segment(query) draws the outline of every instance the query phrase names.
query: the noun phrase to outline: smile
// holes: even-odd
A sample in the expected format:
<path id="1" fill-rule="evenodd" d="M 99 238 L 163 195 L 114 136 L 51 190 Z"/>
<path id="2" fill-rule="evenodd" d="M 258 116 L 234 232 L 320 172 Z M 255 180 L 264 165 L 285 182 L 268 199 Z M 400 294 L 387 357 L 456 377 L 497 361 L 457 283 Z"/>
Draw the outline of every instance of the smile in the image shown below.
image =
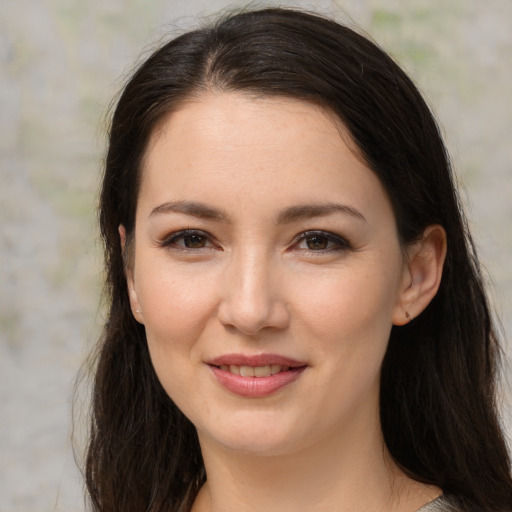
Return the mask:
<path id="1" fill-rule="evenodd" d="M 221 365 L 220 368 L 223 371 L 229 372 L 235 375 L 239 375 L 243 377 L 258 377 L 256 378 L 267 377 L 282 372 L 288 371 L 290 367 L 285 365 L 271 364 L 273 365 L 258 366 L 254 367 L 250 366 L 228 365 Z"/>
<path id="2" fill-rule="evenodd" d="M 228 355 L 207 362 L 208 365 L 217 381 L 222 387 L 239 396 L 250 398 L 263 398 L 273 394 L 297 380 L 309 366 L 305 363 L 281 356 L 264 354 L 256 356 Z"/>

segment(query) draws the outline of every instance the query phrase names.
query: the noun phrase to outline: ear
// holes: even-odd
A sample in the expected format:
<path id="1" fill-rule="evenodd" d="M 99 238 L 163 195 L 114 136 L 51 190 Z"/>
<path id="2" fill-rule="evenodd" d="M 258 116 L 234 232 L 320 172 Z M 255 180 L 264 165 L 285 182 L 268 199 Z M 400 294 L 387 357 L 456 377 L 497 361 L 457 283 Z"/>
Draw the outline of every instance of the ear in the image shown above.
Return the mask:
<path id="1" fill-rule="evenodd" d="M 119 225 L 118 230 L 120 237 L 121 246 L 125 263 L 125 274 L 130 304 L 133 316 L 139 323 L 144 324 L 144 319 L 141 306 L 140 306 L 137 293 L 133 275 L 133 256 L 126 256 L 125 252 L 132 249 L 127 247 L 127 239 L 126 230 L 123 225 Z"/>
<path id="2" fill-rule="evenodd" d="M 404 272 L 400 294 L 394 310 L 392 320 L 394 325 L 404 325 L 417 316 L 425 309 L 436 294 L 440 286 L 447 247 L 445 229 L 439 225 L 433 225 L 426 228 L 421 238 L 406 248 L 407 260 L 404 266 Z"/>

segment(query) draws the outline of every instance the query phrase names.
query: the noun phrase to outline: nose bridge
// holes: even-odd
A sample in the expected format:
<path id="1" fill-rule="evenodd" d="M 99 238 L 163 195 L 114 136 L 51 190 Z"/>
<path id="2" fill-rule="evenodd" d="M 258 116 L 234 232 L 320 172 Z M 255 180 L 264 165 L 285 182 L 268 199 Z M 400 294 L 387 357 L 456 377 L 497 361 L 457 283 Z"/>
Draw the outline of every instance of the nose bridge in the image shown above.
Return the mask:
<path id="1" fill-rule="evenodd" d="M 219 318 L 225 325 L 229 325 L 246 334 L 255 334 L 267 327 L 276 328 L 284 328 L 287 323 L 287 314 L 285 302 L 277 285 L 279 270 L 278 265 L 272 253 L 262 244 L 254 244 L 234 252 L 226 270 L 223 299 L 219 309 Z"/>

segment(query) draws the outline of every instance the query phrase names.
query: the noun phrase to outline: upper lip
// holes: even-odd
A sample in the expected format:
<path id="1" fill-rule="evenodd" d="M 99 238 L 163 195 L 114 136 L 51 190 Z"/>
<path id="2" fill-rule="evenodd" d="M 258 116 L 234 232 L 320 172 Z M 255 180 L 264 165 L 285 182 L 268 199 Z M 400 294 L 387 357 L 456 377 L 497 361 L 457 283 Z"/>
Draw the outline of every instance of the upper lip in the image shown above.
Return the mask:
<path id="1" fill-rule="evenodd" d="M 307 363 L 285 356 L 277 354 L 261 354 L 255 355 L 233 354 L 227 354 L 205 361 L 208 365 L 216 366 L 229 365 L 257 367 L 270 365 L 274 364 L 277 365 L 293 367 L 299 367 L 306 366 Z"/>

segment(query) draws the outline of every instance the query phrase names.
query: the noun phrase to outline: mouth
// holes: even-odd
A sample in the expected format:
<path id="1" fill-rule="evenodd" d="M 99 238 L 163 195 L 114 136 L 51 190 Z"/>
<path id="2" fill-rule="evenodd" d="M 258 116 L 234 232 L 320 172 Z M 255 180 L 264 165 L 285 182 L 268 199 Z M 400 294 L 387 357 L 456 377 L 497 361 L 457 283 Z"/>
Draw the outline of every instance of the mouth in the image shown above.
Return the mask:
<path id="1" fill-rule="evenodd" d="M 246 356 L 233 354 L 224 356 L 207 362 L 217 381 L 230 392 L 243 397 L 262 398 L 273 394 L 297 380 L 308 366 L 306 363 L 278 355 L 270 355 Z"/>
<path id="2" fill-rule="evenodd" d="M 272 365 L 258 366 L 252 367 L 254 366 L 241 365 L 243 366 L 235 365 L 223 365 L 217 366 L 220 370 L 244 377 L 254 377 L 258 378 L 267 377 L 283 372 L 289 371 L 290 367 L 285 365 L 271 364 Z"/>

